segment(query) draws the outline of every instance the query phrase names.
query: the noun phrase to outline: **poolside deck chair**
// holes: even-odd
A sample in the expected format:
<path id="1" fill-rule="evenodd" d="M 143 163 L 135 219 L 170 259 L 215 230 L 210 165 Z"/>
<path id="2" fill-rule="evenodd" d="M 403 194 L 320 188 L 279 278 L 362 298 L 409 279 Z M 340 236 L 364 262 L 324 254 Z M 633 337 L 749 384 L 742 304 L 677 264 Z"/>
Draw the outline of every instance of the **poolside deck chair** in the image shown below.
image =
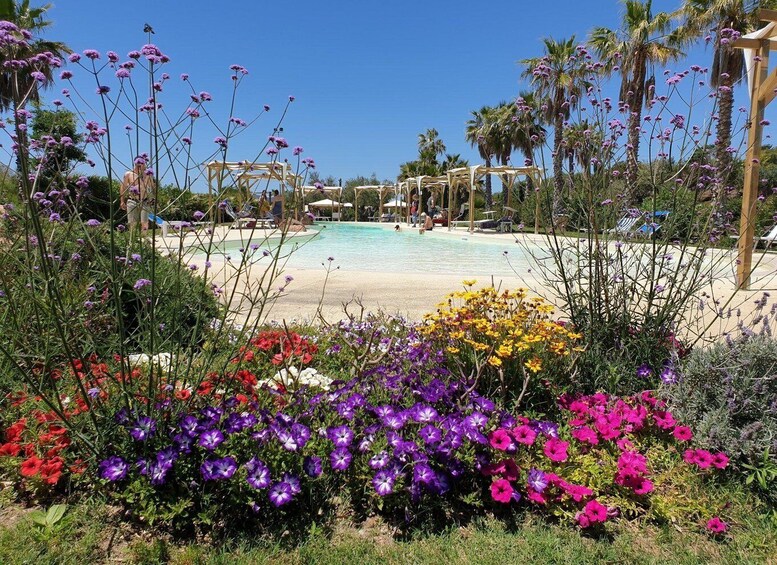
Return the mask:
<path id="1" fill-rule="evenodd" d="M 761 237 L 756 238 L 756 246 L 760 242 L 765 242 L 765 249 L 769 249 L 769 248 L 773 243 L 777 242 L 777 225 L 775 225 L 767 234 Z"/>
<path id="2" fill-rule="evenodd" d="M 625 235 L 635 232 L 634 228 L 640 220 L 644 220 L 642 216 L 632 217 L 630 214 L 620 219 L 614 228 L 605 230 L 605 233 L 620 235 Z"/>
<path id="3" fill-rule="evenodd" d="M 149 213 L 148 216 L 149 221 L 152 222 L 161 229 L 163 237 L 168 237 L 171 229 L 179 234 L 187 228 L 191 228 L 194 224 L 192 222 L 182 221 L 178 221 L 168 222 L 159 216 Z"/>
<path id="4" fill-rule="evenodd" d="M 656 233 L 660 230 L 662 224 L 669 216 L 670 212 L 666 211 L 654 211 L 653 216 L 654 220 L 651 222 L 647 222 L 638 229 L 635 234 L 636 235 L 648 238 L 654 237 Z"/>
<path id="5" fill-rule="evenodd" d="M 255 209 L 250 203 L 246 202 L 243 206 L 240 211 L 235 211 L 231 201 L 227 199 L 224 202 L 224 211 L 233 221 L 233 222 L 229 229 L 239 229 L 244 222 L 251 221 L 251 217 Z"/>

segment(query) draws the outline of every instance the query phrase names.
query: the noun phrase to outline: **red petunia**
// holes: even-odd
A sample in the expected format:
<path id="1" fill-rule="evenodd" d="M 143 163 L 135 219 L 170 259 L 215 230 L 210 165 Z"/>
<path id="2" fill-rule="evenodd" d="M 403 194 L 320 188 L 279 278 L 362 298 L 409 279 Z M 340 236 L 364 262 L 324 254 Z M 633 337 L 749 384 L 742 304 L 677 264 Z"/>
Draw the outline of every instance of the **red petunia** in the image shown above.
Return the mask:
<path id="1" fill-rule="evenodd" d="M 7 456 L 14 457 L 18 455 L 21 450 L 21 446 L 17 443 L 9 443 L 4 444 L 0 446 L 0 456 Z"/>
<path id="2" fill-rule="evenodd" d="M 34 455 L 32 455 L 21 464 L 20 471 L 22 476 L 29 477 L 33 477 L 39 473 L 43 462 L 41 459 Z"/>

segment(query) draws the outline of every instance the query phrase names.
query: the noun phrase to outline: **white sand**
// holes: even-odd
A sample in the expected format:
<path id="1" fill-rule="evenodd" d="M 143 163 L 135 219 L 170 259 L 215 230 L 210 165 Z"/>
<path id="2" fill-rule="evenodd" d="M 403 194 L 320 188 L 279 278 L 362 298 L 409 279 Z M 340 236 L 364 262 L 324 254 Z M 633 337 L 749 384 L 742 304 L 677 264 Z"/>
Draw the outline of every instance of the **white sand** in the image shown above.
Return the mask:
<path id="1" fill-rule="evenodd" d="M 526 287 L 552 301 L 553 297 L 534 275 L 497 278 L 493 280 L 485 273 L 474 273 L 470 276 L 443 274 L 404 274 L 333 269 L 328 276 L 323 266 L 311 269 L 286 268 L 271 286 L 265 280 L 264 287 L 277 291 L 278 287 L 284 286 L 284 290 L 263 315 L 267 320 L 308 321 L 314 319 L 319 311 L 328 322 L 336 321 L 345 317 L 344 305 L 348 304 L 348 312 L 358 315 L 361 305 L 367 311 L 381 310 L 416 320 L 435 309 L 448 293 L 462 289 L 464 279 L 477 280 L 476 287 L 493 285 L 503 288 Z M 236 318 L 244 320 L 255 315 L 256 310 L 251 311 L 250 302 L 258 295 L 257 286 L 266 269 L 261 262 L 255 266 L 236 284 L 230 280 L 236 269 L 222 261 L 213 260 L 209 278 L 225 288 L 227 297 L 233 289 L 239 295 L 243 295 Z M 754 257 L 755 268 L 750 290 L 736 294 L 730 305 L 747 313 L 752 312 L 755 300 L 761 297 L 764 291 L 777 290 L 777 253 L 758 251 Z M 450 237 L 459 238 L 465 235 L 473 242 L 502 240 L 513 242 L 516 237 L 511 234 L 477 233 L 469 234 L 461 229 L 451 231 L 439 227 L 418 237 Z M 273 232 L 260 230 L 230 230 L 220 226 L 216 231 L 215 239 L 231 241 L 242 240 L 246 246 L 260 237 L 272 236 Z M 735 291 L 732 254 L 730 275 L 718 277 L 708 289 L 709 293 L 723 305 Z M 736 320 L 732 318 L 716 324 L 709 333 L 716 335 L 729 330 Z M 160 242 L 160 247 L 177 248 L 181 241 L 176 237 L 168 237 Z M 545 236 L 515 234 L 520 238 L 542 245 Z M 196 238 L 191 234 L 184 238 L 185 245 L 190 245 Z M 393 229 L 394 224 L 378 224 L 386 230 Z M 286 285 L 283 279 L 288 275 L 294 279 Z M 709 321 L 714 318 L 711 311 L 705 317 Z M 234 298 L 232 307 L 239 303 Z M 403 225 L 403 231 L 412 229 Z M 203 233 L 200 238 L 207 239 Z"/>

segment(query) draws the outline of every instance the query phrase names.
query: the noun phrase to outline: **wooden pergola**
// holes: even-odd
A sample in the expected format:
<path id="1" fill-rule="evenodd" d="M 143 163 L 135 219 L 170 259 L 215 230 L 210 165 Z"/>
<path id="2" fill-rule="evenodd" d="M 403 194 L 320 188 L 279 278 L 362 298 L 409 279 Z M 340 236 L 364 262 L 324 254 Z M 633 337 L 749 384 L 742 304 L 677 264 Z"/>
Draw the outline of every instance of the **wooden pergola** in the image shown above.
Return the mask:
<path id="1" fill-rule="evenodd" d="M 437 202 L 441 202 L 445 187 L 448 181 L 447 175 L 436 176 L 422 175 L 421 176 L 408 178 L 400 183 L 400 187 L 404 189 L 408 206 L 406 212 L 406 221 L 410 221 L 410 203 L 413 189 L 417 190 L 419 200 L 418 205 L 419 214 L 424 208 L 424 203 L 422 202 L 423 190 L 430 190 L 435 197 L 439 190 L 440 198 Z"/>
<path id="2" fill-rule="evenodd" d="M 333 197 L 334 197 L 336 193 L 337 198 L 330 198 L 337 202 L 340 208 L 342 208 L 342 186 L 326 186 L 318 187 L 310 185 L 300 186 L 299 190 L 302 201 L 309 194 L 315 192 L 323 194 L 327 194 L 331 193 Z M 341 222 L 342 215 L 337 219 Z"/>
<path id="3" fill-rule="evenodd" d="M 383 214 L 384 200 L 384 196 L 390 193 L 397 194 L 397 187 L 394 185 L 385 185 L 381 184 L 379 185 L 363 185 L 354 187 L 354 222 L 356 222 L 358 217 L 358 200 L 359 192 L 362 192 L 366 190 L 377 191 L 379 196 L 379 217 L 382 218 Z"/>
<path id="4" fill-rule="evenodd" d="M 214 182 L 216 194 L 221 194 L 225 187 L 225 183 L 230 179 L 229 186 L 235 186 L 240 192 L 245 191 L 245 196 L 250 197 L 256 184 L 261 181 L 267 182 L 274 181 L 281 185 L 280 194 L 285 203 L 286 186 L 290 186 L 292 191 L 296 191 L 299 178 L 292 172 L 289 164 L 284 162 L 259 163 L 248 161 L 229 162 L 221 161 L 212 161 L 206 164 L 211 217 L 214 209 L 213 200 Z"/>
<path id="5" fill-rule="evenodd" d="M 752 268 L 752 259 L 755 243 L 756 205 L 758 201 L 758 191 L 760 172 L 760 160 L 762 145 L 764 110 L 777 94 L 777 68 L 769 73 L 769 55 L 772 50 L 777 50 L 777 10 L 759 9 L 759 20 L 769 22 L 766 26 L 736 40 L 732 46 L 743 50 L 747 69 L 750 100 L 750 117 L 745 161 L 742 205 L 738 243 L 737 282 L 740 289 L 749 289 Z"/>
<path id="6" fill-rule="evenodd" d="M 510 208 L 512 192 L 516 179 L 520 176 L 531 178 L 538 186 L 542 181 L 542 174 L 539 168 L 533 166 L 525 167 L 499 166 L 475 165 L 448 170 L 447 175 L 447 180 L 450 187 L 449 194 L 449 216 L 452 209 L 454 189 L 464 185 L 469 191 L 469 231 L 474 231 L 474 194 L 478 187 L 478 182 L 487 175 L 497 175 L 503 183 L 507 192 L 506 206 Z M 535 219 L 535 233 L 539 232 L 538 212 Z M 452 222 L 449 222 L 449 230 L 452 230 Z"/>

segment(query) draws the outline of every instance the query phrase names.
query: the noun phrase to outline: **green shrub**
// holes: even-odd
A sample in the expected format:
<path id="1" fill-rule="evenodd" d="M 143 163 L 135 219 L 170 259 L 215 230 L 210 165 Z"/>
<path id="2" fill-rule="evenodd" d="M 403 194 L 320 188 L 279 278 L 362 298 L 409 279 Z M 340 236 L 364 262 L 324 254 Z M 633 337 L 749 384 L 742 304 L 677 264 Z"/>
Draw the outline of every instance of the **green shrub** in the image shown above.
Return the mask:
<path id="1" fill-rule="evenodd" d="M 683 365 L 681 379 L 677 384 L 663 387 L 676 418 L 692 426 L 699 444 L 710 449 L 724 450 L 739 463 L 758 464 L 762 459 L 763 453 L 768 450 L 773 462 L 777 457 L 777 341 L 768 336 L 757 336 L 737 340 L 694 351 Z"/>

